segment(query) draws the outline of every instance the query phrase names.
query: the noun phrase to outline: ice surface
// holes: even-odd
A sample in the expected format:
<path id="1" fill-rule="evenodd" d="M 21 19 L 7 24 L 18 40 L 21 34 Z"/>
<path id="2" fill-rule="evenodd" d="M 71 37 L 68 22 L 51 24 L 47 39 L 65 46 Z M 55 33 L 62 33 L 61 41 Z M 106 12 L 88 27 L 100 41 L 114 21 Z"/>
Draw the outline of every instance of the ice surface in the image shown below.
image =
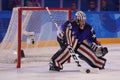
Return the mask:
<path id="1" fill-rule="evenodd" d="M 76 65 L 72 59 L 71 63 L 66 63 L 64 64 L 64 68 L 61 72 L 57 72 L 49 71 L 49 69 L 48 62 L 46 62 L 26 63 L 22 64 L 22 68 L 19 69 L 15 68 L 15 64 L 4 64 L 0 63 L 0 80 L 120 80 L 120 44 L 111 44 L 107 45 L 103 45 L 108 47 L 109 52 L 105 57 L 107 60 L 107 62 L 105 66 L 105 70 L 100 70 L 99 73 L 88 73 L 90 74 L 82 73 L 80 72 L 79 69 Z M 84 67 L 90 67 L 85 63 L 83 62 L 85 61 L 81 61 L 81 63 L 83 66 Z"/>

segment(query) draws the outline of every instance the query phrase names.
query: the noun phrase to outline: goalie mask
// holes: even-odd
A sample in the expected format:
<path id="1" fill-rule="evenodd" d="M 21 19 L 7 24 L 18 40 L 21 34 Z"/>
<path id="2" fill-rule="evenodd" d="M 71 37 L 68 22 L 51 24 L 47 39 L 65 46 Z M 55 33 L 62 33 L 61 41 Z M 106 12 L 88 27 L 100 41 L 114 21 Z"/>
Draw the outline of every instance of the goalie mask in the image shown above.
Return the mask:
<path id="1" fill-rule="evenodd" d="M 80 11 L 78 11 L 78 13 L 77 11 L 75 15 L 76 17 L 76 21 L 79 26 L 80 24 L 79 28 L 82 30 L 83 30 L 86 23 L 86 14 L 84 12 Z"/>
<path id="2" fill-rule="evenodd" d="M 76 15 L 76 19 L 81 21 L 86 20 L 86 14 L 84 12 L 80 11 L 78 11 L 77 13 L 76 11 L 75 17 Z"/>

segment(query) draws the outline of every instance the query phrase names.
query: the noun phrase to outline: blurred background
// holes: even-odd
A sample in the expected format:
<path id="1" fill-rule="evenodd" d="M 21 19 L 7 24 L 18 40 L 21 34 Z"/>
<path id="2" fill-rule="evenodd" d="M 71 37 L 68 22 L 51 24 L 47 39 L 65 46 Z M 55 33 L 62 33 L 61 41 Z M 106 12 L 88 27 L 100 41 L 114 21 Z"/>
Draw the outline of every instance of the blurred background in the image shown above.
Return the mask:
<path id="1" fill-rule="evenodd" d="M 46 6 L 50 7 L 63 8 L 67 8 L 65 7 L 69 8 L 72 7 L 70 8 L 75 8 L 79 10 L 86 11 L 118 11 L 120 10 L 119 7 L 120 0 L 0 0 L 1 1 L 0 4 L 0 9 L 3 10 L 12 10 L 13 7 L 20 6 L 37 6 L 46 7 Z"/>
<path id="2" fill-rule="evenodd" d="M 25 7 L 23 6 L 32 7 L 41 7 L 43 8 L 47 6 L 47 7 L 52 8 L 71 8 L 72 12 L 72 18 L 73 18 L 76 11 L 81 10 L 85 12 L 87 16 L 87 22 L 93 26 L 96 32 L 98 38 L 120 38 L 120 0 L 0 0 L 0 42 L 1 42 L 7 30 L 11 16 L 12 12 L 12 9 L 15 7 Z"/>

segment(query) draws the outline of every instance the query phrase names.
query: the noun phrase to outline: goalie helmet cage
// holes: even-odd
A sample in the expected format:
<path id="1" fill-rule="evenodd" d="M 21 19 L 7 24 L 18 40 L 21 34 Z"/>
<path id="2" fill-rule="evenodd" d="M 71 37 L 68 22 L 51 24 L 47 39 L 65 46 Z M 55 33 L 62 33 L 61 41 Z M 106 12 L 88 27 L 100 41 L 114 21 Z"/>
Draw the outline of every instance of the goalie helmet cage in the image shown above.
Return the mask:
<path id="1" fill-rule="evenodd" d="M 57 45 L 58 46 L 56 39 L 57 35 L 56 33 L 57 29 L 54 24 L 51 20 L 49 15 L 46 9 L 45 8 L 33 7 L 18 7 L 13 9 L 11 18 L 7 32 L 3 40 L 0 45 L 0 50 L 2 50 L 2 56 L 4 52 L 4 55 L 3 57 L 9 57 L 9 56 L 11 57 L 6 59 L 9 59 L 6 61 L 5 59 L 5 62 L 9 63 L 10 59 L 14 60 L 10 62 L 14 62 L 17 58 L 17 66 L 15 67 L 20 68 L 21 66 L 21 51 L 22 49 L 25 53 L 25 57 L 29 57 L 33 58 L 34 56 L 35 62 L 38 56 L 40 60 L 41 56 L 48 56 L 51 51 L 52 55 L 57 51 L 52 52 L 51 50 L 53 49 L 51 48 Z M 71 9 L 69 8 L 49 8 L 50 12 L 51 10 L 52 15 L 60 27 L 65 21 L 70 20 L 71 20 Z M 31 44 L 30 42 L 31 40 L 29 36 L 33 33 L 35 42 L 35 44 Z M 18 55 L 13 55 L 13 53 L 15 53 Z M 43 52 L 43 50 L 46 51 L 46 52 Z M 24 33 L 27 31 L 28 33 Z M 52 47 L 48 48 L 50 47 L 48 46 L 52 46 Z M 30 34 L 27 34 L 29 33 L 30 31 Z M 47 57 L 50 58 L 50 57 L 51 56 Z M 1 59 L 0 63 L 2 61 Z M 6 53 L 7 55 L 5 56 Z M 47 51 L 48 53 L 46 53 Z M 47 50 L 46 49 L 47 47 Z M 57 49 L 58 51 L 58 48 Z M 7 53 L 6 52 L 7 50 Z M 42 55 L 43 54 L 45 55 Z M 40 57 L 39 56 L 40 54 Z"/>

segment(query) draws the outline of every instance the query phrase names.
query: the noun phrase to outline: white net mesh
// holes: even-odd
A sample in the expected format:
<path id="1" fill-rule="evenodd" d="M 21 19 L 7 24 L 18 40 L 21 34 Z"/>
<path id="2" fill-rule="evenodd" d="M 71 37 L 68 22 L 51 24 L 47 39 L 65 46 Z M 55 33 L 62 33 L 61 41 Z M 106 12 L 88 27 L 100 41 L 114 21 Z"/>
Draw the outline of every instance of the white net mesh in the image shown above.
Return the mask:
<path id="1" fill-rule="evenodd" d="M 58 44 L 56 40 L 56 30 L 57 30 L 55 26 L 52 22 L 48 13 L 45 9 L 34 10 L 34 9 L 26 8 L 27 9 L 22 11 L 22 32 L 21 49 L 24 50 L 25 56 L 23 62 L 26 61 L 30 61 L 28 62 L 35 61 L 48 61 L 50 58 L 59 48 Z M 18 8 L 14 8 L 12 14 L 9 26 L 6 34 L 3 40 L 0 44 L 0 63 L 14 63 L 17 58 L 18 40 Z M 64 9 L 65 10 L 59 9 L 52 9 L 51 12 L 53 17 L 54 17 L 58 24 L 59 25 L 63 24 L 65 21 L 69 19 L 69 11 Z M 31 44 L 32 39 L 36 40 L 34 44 Z M 30 10 L 26 10 L 28 9 Z M 34 36 L 31 36 L 32 35 Z"/>

